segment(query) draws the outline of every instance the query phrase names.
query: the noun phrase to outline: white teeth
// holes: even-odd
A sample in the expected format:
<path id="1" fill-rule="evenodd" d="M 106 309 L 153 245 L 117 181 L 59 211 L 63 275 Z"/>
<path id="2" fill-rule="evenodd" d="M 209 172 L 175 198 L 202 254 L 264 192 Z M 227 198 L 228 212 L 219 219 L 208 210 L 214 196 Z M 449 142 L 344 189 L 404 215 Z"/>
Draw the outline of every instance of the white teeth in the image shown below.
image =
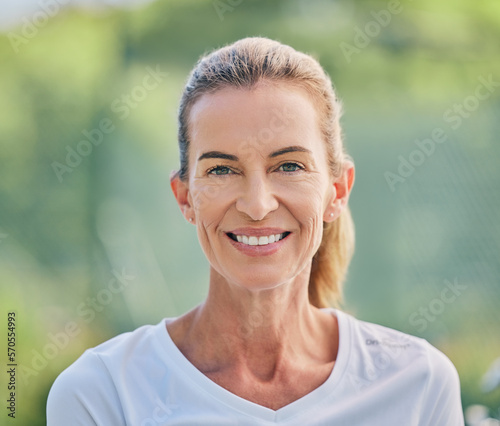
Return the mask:
<path id="1" fill-rule="evenodd" d="M 250 236 L 248 239 L 248 244 L 253 246 L 258 245 L 259 241 L 258 243 L 258 238 L 255 236 Z"/>
<path id="2" fill-rule="evenodd" d="M 269 240 L 267 236 L 263 236 L 259 237 L 258 241 L 259 245 L 267 245 L 269 242 Z"/>
<path id="3" fill-rule="evenodd" d="M 283 239 L 284 234 L 273 234 L 268 236 L 262 236 L 258 237 L 256 236 L 236 235 L 237 241 L 244 244 L 254 246 L 261 245 L 266 245 L 277 242 Z"/>

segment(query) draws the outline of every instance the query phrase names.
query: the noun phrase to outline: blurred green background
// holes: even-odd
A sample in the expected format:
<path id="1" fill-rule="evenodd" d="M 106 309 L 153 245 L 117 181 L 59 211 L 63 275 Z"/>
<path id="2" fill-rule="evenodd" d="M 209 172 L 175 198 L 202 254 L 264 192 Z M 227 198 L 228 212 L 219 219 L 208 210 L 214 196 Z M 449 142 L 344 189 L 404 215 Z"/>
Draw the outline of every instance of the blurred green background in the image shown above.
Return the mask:
<path id="1" fill-rule="evenodd" d="M 359 317 L 426 338 L 450 357 L 460 373 L 463 404 L 482 403 L 494 411 L 500 406 L 500 390 L 481 393 L 481 378 L 500 351 L 500 214 L 500 51 L 500 3 L 496 0 L 402 1 L 394 11 L 384 1 L 226 0 L 168 0 L 124 10 L 117 8 L 58 8 L 46 19 L 28 12 L 19 25 L 4 29 L 0 39 L 0 286 L 2 371 L 6 363 L 7 312 L 17 312 L 18 403 L 16 425 L 44 425 L 47 393 L 55 377 L 87 348 L 125 331 L 183 313 L 203 300 L 207 290 L 208 267 L 192 227 L 182 218 L 169 188 L 169 172 L 177 167 L 176 110 L 187 74 L 202 53 L 248 35 L 272 37 L 317 57 L 331 76 L 344 103 L 343 126 L 347 149 L 354 158 L 357 172 L 351 207 L 356 226 L 356 252 L 346 285 L 346 310 Z M 6 375 L 2 373 L 1 400 L 7 400 Z M 453 286 L 456 298 L 442 298 L 445 287 Z M 441 142 L 428 141 L 417 144 L 441 132 Z M 9 420 L 3 407 L 0 423 Z M 121 277 L 122 286 L 115 285 L 114 276 Z"/>

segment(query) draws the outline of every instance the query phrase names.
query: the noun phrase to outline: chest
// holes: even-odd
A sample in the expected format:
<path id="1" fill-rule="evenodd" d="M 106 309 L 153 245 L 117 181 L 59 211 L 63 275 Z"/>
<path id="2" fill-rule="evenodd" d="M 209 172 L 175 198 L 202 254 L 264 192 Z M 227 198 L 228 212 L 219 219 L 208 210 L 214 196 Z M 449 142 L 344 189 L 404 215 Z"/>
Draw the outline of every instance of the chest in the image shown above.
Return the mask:
<path id="1" fill-rule="evenodd" d="M 273 410 L 277 410 L 303 397 L 316 389 L 324 383 L 330 375 L 334 366 L 333 362 L 318 367 L 287 372 L 286 374 L 278 374 L 270 380 L 265 381 L 256 379 L 250 375 L 235 371 L 227 371 L 212 373 L 205 373 L 206 376 L 215 383 L 232 393 L 244 399 Z"/>

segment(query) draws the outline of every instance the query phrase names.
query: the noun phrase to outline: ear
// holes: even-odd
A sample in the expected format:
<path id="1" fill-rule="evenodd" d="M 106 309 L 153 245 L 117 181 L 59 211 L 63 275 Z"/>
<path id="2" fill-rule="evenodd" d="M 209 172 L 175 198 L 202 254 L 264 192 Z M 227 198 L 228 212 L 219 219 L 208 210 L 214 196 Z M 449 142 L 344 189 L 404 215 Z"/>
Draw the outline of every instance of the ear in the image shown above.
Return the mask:
<path id="1" fill-rule="evenodd" d="M 179 178 L 179 172 L 172 171 L 170 175 L 170 182 L 171 188 L 182 213 L 185 218 L 191 223 L 195 224 L 195 217 L 194 210 L 192 204 L 188 184 Z"/>
<path id="2" fill-rule="evenodd" d="M 333 189 L 331 197 L 325 211 L 323 219 L 326 223 L 332 222 L 338 218 L 347 205 L 350 193 L 354 184 L 355 172 L 354 163 L 349 160 L 345 160 L 341 174 L 333 183 Z"/>

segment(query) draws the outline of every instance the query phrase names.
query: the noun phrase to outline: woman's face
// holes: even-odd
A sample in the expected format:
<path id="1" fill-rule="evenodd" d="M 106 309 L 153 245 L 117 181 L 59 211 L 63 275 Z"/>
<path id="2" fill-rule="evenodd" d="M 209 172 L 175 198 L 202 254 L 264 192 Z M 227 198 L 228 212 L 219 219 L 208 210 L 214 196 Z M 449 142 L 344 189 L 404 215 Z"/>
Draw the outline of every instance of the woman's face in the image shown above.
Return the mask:
<path id="1" fill-rule="evenodd" d="M 177 182 L 176 197 L 186 217 L 191 218 L 196 225 L 200 243 L 213 269 L 230 283 L 253 290 L 273 288 L 288 282 L 310 266 L 312 258 L 321 243 L 324 221 L 332 221 L 340 214 L 339 203 L 335 203 L 337 191 L 328 168 L 326 149 L 320 132 L 318 115 L 311 100 L 303 89 L 284 84 L 266 84 L 250 90 L 229 88 L 204 95 L 194 104 L 190 114 L 189 174 L 187 183 Z"/>

